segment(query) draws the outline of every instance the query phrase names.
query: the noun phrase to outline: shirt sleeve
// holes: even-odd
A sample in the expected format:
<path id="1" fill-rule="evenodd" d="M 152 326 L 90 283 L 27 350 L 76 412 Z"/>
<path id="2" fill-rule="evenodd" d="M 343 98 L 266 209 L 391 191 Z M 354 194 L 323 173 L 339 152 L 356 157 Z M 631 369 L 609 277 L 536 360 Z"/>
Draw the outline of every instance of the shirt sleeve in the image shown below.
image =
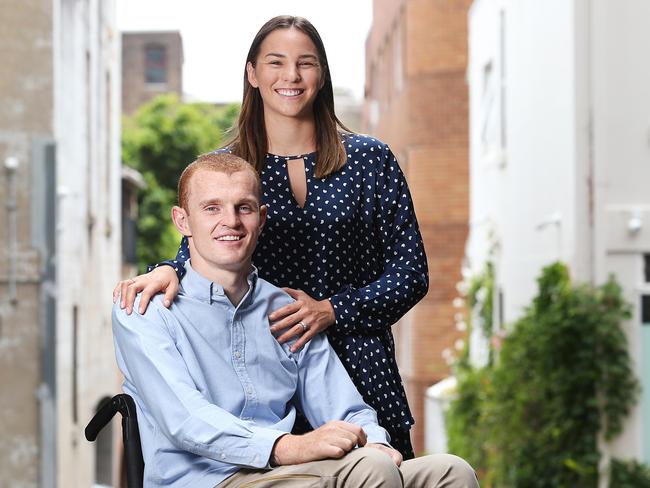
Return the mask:
<path id="1" fill-rule="evenodd" d="M 149 307 L 144 315 L 136 313 L 128 315 L 117 306 L 113 308 L 113 332 L 118 364 L 128 382 L 133 384 L 139 396 L 163 433 L 177 448 L 225 463 L 259 469 L 267 467 L 275 441 L 287 432 L 258 426 L 251 422 L 242 420 L 208 401 L 197 388 L 178 350 L 163 313 L 162 305 Z"/>
<path id="2" fill-rule="evenodd" d="M 184 265 L 187 260 L 190 256 L 188 241 L 186 236 L 183 236 L 175 259 L 171 260 L 166 260 L 156 264 L 147 267 L 147 273 L 158 267 L 163 265 L 167 265 L 173 267 L 177 275 L 180 283 L 185 273 L 185 269 Z"/>
<path id="3" fill-rule="evenodd" d="M 384 265 L 383 271 L 377 279 L 359 288 L 347 285 L 341 291 L 330 298 L 336 317 L 336 323 L 346 323 L 346 332 L 353 333 L 388 328 L 397 321 L 427 293 L 429 284 L 427 260 L 408 185 L 395 157 L 387 146 L 384 146 L 381 162 L 375 168 L 375 174 L 367 180 L 374 181 L 374 212 L 373 219 L 375 230 L 380 241 L 379 246 Z"/>
<path id="4" fill-rule="evenodd" d="M 364 402 L 338 357 L 329 344 L 324 334 L 318 334 L 299 352 L 298 361 L 298 383 L 296 396 L 300 409 L 313 427 L 317 428 L 331 420 L 342 420 L 362 427 L 366 433 L 369 443 L 389 444 L 390 438 L 386 430 L 379 426 L 376 412 Z"/>

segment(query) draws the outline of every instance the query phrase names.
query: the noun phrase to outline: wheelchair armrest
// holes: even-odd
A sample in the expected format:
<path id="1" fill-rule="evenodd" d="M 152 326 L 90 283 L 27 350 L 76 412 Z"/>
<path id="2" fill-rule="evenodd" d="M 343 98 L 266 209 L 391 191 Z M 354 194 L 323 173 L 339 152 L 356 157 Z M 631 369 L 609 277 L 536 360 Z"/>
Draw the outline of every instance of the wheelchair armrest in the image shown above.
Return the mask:
<path id="1" fill-rule="evenodd" d="M 133 398 L 126 394 L 118 394 L 101 406 L 85 428 L 85 435 L 88 441 L 95 441 L 99 433 L 111 420 L 118 411 L 122 416 L 122 432 L 124 448 L 125 471 L 128 488 L 142 488 L 143 484 L 144 464 L 138 425 L 136 406 Z"/>
<path id="2" fill-rule="evenodd" d="M 131 419 L 135 420 L 135 427 L 137 430 L 137 418 L 135 402 L 128 394 L 118 394 L 104 404 L 96 413 L 85 428 L 85 436 L 88 441 L 94 441 L 97 437 L 99 433 L 111 420 L 117 412 L 121 413 L 123 419 Z M 128 420 L 126 424 L 132 424 Z"/>

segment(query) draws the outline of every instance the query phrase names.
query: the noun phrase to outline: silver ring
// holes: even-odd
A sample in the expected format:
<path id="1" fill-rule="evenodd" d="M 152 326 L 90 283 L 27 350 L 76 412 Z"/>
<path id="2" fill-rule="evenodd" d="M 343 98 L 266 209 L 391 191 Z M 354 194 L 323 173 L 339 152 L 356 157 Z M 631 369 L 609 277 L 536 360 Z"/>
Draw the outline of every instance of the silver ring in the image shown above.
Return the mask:
<path id="1" fill-rule="evenodd" d="M 299 321 L 297 325 L 300 325 L 302 327 L 303 331 L 303 333 L 309 330 L 309 326 L 305 323 L 303 321 Z"/>

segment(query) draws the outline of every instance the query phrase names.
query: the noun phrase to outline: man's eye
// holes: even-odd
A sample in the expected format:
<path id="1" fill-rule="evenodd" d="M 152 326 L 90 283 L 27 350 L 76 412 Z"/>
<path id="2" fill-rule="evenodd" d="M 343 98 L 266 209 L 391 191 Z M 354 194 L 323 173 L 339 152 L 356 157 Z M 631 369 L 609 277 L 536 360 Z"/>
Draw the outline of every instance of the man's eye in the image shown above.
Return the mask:
<path id="1" fill-rule="evenodd" d="M 270 61 L 269 64 L 277 66 L 280 66 L 282 64 L 281 61 L 277 60 L 273 60 L 275 61 Z"/>
<path id="2" fill-rule="evenodd" d="M 244 205 L 240 206 L 240 211 L 244 213 L 248 213 L 252 212 L 252 207 L 248 205 Z"/>
<path id="3" fill-rule="evenodd" d="M 218 207 L 216 206 L 208 206 L 204 209 L 208 212 L 214 212 L 218 211 Z"/>

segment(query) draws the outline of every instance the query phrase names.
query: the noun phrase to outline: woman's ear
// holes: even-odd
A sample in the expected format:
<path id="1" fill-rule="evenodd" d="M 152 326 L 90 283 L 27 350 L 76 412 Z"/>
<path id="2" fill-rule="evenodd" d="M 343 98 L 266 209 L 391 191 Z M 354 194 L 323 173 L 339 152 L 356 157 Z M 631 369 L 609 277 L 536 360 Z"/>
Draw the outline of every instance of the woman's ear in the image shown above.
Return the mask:
<path id="1" fill-rule="evenodd" d="M 256 78 L 255 72 L 255 68 L 252 63 L 253 62 L 247 62 L 246 66 L 247 76 L 249 82 L 254 88 L 258 88 L 260 86 L 259 85 Z"/>
<path id="2" fill-rule="evenodd" d="M 187 237 L 191 237 L 192 235 L 191 229 L 189 223 L 187 212 L 182 208 L 178 206 L 173 206 L 171 213 L 172 219 L 175 226 L 180 233 Z"/>

